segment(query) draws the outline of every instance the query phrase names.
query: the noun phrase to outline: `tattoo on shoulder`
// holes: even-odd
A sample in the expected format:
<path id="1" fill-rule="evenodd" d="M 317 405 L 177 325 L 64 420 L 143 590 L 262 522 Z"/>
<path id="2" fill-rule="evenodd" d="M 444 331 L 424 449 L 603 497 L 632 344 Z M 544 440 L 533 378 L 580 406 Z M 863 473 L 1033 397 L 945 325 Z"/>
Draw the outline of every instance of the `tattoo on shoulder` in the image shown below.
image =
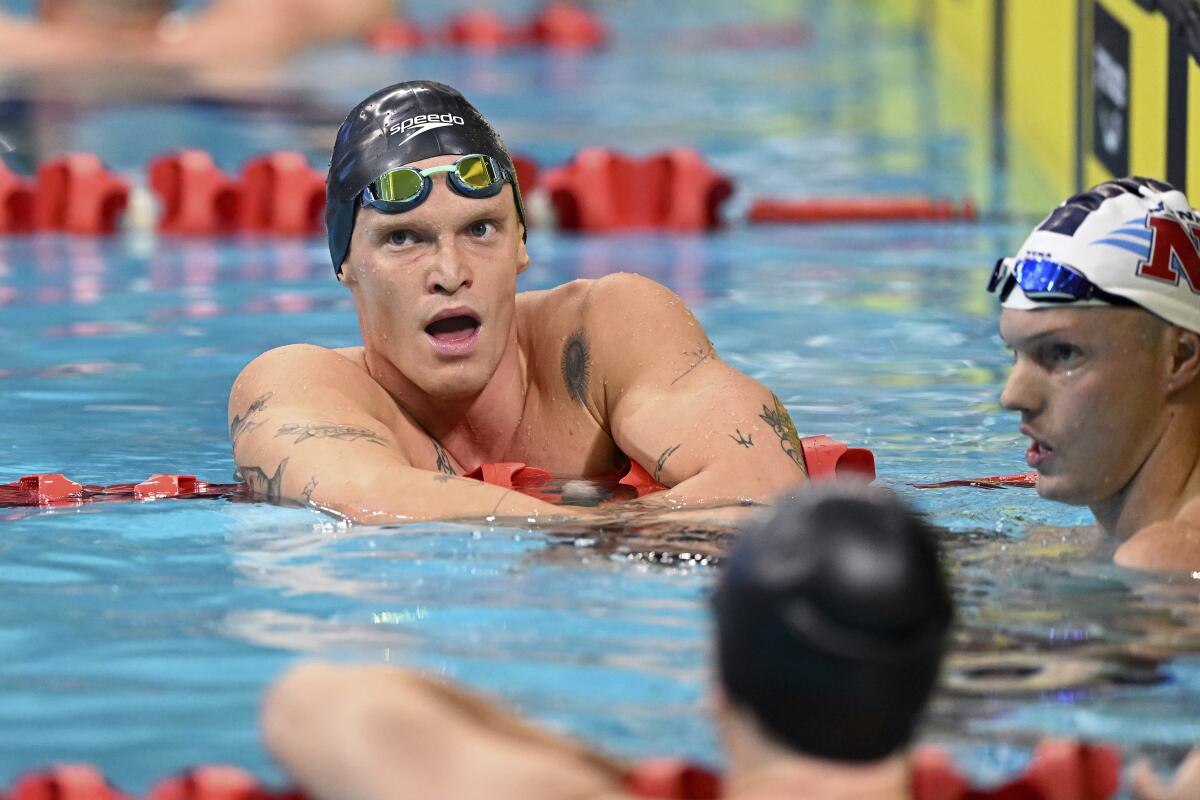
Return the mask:
<path id="1" fill-rule="evenodd" d="M 263 410 L 267 403 L 273 396 L 273 392 L 267 392 L 253 401 L 242 415 L 235 415 L 230 424 L 230 436 L 232 444 L 236 447 L 239 440 L 244 434 L 254 430 L 264 424 L 265 420 L 255 422 L 251 418 Z"/>
<path id="2" fill-rule="evenodd" d="M 276 434 L 276 438 L 284 436 L 295 436 L 293 443 L 298 443 L 313 438 L 330 438 L 342 441 L 350 441 L 363 440 L 382 446 L 387 445 L 381 436 L 375 432 L 364 428 L 346 425 L 326 424 L 317 425 L 309 424 L 286 424 L 279 427 Z"/>
<path id="3" fill-rule="evenodd" d="M 431 439 L 431 442 L 434 448 L 436 456 L 436 467 L 439 472 L 445 475 L 452 476 L 457 476 L 457 473 L 453 465 L 449 455 L 439 443 Z"/>
<path id="4" fill-rule="evenodd" d="M 807 471 L 802 452 L 802 447 L 797 430 L 785 407 L 777 397 L 772 393 L 773 408 L 763 405 L 760 418 L 770 426 L 779 439 L 781 448 L 807 477 Z"/>
<path id="5" fill-rule="evenodd" d="M 752 434 L 743 434 L 739 429 L 735 429 L 735 434 L 727 435 L 743 448 L 749 448 L 754 446 L 752 438 Z"/>
<path id="6" fill-rule="evenodd" d="M 572 399 L 581 404 L 585 404 L 587 399 L 589 377 L 591 368 L 589 348 L 583 329 L 578 329 L 569 336 L 564 346 L 562 356 L 562 367 L 563 377 L 568 391 Z"/>
<path id="7" fill-rule="evenodd" d="M 710 340 L 707 347 L 688 353 L 694 360 L 688 368 L 674 379 L 670 384 L 673 385 L 685 377 L 698 367 L 702 363 L 712 357 L 715 353 L 715 349 Z"/>
<path id="8" fill-rule="evenodd" d="M 655 481 L 660 481 L 662 471 L 671 455 L 678 450 L 681 444 L 676 444 L 665 449 L 658 459 L 652 474 Z"/>
<path id="9" fill-rule="evenodd" d="M 270 502 L 278 502 L 283 498 L 282 489 L 283 474 L 290 458 L 284 457 L 270 476 L 262 467 L 256 466 L 239 465 L 238 469 L 245 480 L 251 492 L 256 495 L 263 496 Z"/>
<path id="10" fill-rule="evenodd" d="M 303 501 L 307 504 L 312 504 L 312 494 L 318 484 L 315 477 L 311 477 L 302 492 Z"/>
<path id="11" fill-rule="evenodd" d="M 443 483 L 449 482 L 452 478 L 452 475 L 439 473 L 438 475 L 434 476 L 433 480 L 436 482 Z"/>

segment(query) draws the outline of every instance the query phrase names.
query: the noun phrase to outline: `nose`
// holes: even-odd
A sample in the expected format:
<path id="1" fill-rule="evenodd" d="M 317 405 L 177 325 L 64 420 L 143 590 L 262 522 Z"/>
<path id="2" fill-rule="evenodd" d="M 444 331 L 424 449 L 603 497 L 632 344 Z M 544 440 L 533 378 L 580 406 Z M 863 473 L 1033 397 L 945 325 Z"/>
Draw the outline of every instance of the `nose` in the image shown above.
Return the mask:
<path id="1" fill-rule="evenodd" d="M 439 240 L 436 256 L 427 277 L 427 291 L 437 294 L 453 295 L 465 287 L 470 287 L 472 283 L 472 274 L 470 268 L 463 260 L 452 238 Z"/>
<path id="2" fill-rule="evenodd" d="M 1005 410 L 1021 412 L 1023 416 L 1035 414 L 1041 410 L 1041 394 L 1033 367 L 1024 359 L 1017 357 L 999 399 L 999 403 Z"/>

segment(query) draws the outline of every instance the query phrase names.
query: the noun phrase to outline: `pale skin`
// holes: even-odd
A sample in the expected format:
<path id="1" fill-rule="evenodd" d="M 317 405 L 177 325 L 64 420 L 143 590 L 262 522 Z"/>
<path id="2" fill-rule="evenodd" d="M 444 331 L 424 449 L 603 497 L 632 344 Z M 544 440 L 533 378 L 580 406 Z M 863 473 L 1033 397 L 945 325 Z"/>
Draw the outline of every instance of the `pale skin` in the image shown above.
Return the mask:
<path id="1" fill-rule="evenodd" d="M 495 704 L 456 687 L 412 671 L 385 666 L 308 664 L 292 668 L 271 686 L 264 699 L 260 720 L 265 747 L 305 793 L 317 800 L 396 800 L 413 797 L 436 797 L 440 800 L 526 800 L 633 800 L 622 788 L 625 766 L 566 737 L 534 727 Z M 729 702 L 718 687 L 714 700 L 716 723 L 729 758 L 722 796 L 731 800 L 790 800 L 799 796 L 816 800 L 911 800 L 912 760 L 906 749 L 875 762 L 856 764 L 813 758 L 788 749 L 766 735 L 751 714 Z M 1200 753 L 1198 749 L 1182 762 L 1174 776 L 1164 781 L 1143 761 L 1131 770 L 1131 784 L 1140 800 L 1193 800 L 1200 795 Z"/>
<path id="2" fill-rule="evenodd" d="M 388 18 L 393 11 L 392 0 L 357 0 L 351 3 L 334 0 L 212 0 L 198 14 L 185 18 L 168 17 L 169 0 L 40 0 L 37 19 L 26 19 L 0 14 L 0 59 L 6 66 L 38 69 L 88 65 L 123 64 L 228 68 L 232 66 L 265 65 L 279 62 L 307 46 L 361 35 Z"/>
<path id="3" fill-rule="evenodd" d="M 411 797 L 436 797 L 440 800 L 522 800 L 533 797 L 551 800 L 628 800 L 631 796 L 622 791 L 623 766 L 572 741 L 524 723 L 500 707 L 454 687 L 409 671 L 381 666 L 313 665 L 296 667 L 271 686 L 262 709 L 262 731 L 267 748 L 305 792 L 320 800 L 388 800 Z M 731 760 L 722 795 L 733 800 L 787 800 L 801 796 L 818 800 L 848 800 L 867 797 L 883 800 L 904 800 L 911 797 L 909 760 L 904 753 L 859 766 L 805 757 L 768 739 L 751 716 L 717 695 L 717 720 Z"/>
<path id="4" fill-rule="evenodd" d="M 1045 498 L 1090 507 L 1100 528 L 1120 542 L 1114 557 L 1118 565 L 1149 570 L 1200 570 L 1200 336 L 1137 308 L 1109 307 L 1070 308 L 1026 310 L 1005 309 L 1001 316 L 1001 335 L 1015 353 L 1014 366 L 1000 399 L 1001 406 L 1021 413 L 1021 431 L 1031 439 L 1030 464 L 1038 469 L 1038 493 Z"/>
<path id="5" fill-rule="evenodd" d="M 297 344 L 267 352 L 245 367 L 230 395 L 229 418 L 236 462 L 251 488 L 269 498 L 306 502 L 362 523 L 484 515 L 536 518 L 587 514 L 459 476 L 482 464 L 507 461 L 528 463 L 565 477 L 620 474 L 632 458 L 670 489 L 650 501 L 669 508 L 746 500 L 765 503 L 806 481 L 798 437 L 784 407 L 766 388 L 721 361 L 691 312 L 675 294 L 648 279 L 627 274 L 575 281 L 550 290 L 516 293 L 516 277 L 530 265 L 510 187 L 490 198 L 466 198 L 449 190 L 443 174 L 433 174 L 433 191 L 422 204 L 399 215 L 360 208 L 340 279 L 354 298 L 364 345 L 334 350 Z M 445 345 L 435 323 L 445 313 L 467 323 L 461 345 Z M 415 162 L 421 168 L 454 162 L 454 155 Z"/>

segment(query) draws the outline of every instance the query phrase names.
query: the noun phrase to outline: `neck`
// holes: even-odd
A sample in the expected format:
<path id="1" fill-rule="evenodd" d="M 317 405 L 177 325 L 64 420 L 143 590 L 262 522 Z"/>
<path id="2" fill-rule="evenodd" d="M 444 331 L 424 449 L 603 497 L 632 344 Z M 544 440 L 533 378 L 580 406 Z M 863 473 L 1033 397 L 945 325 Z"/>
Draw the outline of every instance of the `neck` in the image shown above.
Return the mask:
<path id="1" fill-rule="evenodd" d="M 385 387 L 400 406 L 467 471 L 483 464 L 504 460 L 521 425 L 529 391 L 527 356 L 521 344 L 515 319 L 507 343 L 495 372 L 483 389 L 473 395 L 451 398 L 435 397 L 424 392 L 389 364 L 380 360 L 368 349 L 366 356 L 367 369 Z"/>
<path id="2" fill-rule="evenodd" d="M 733 800 L 788 800 L 799 797 L 827 800 L 856 800 L 869 797 L 884 800 L 908 800 L 911 796 L 911 769 L 905 752 L 872 762 L 860 763 L 836 761 L 806 756 L 782 746 L 763 733 L 756 721 L 741 711 L 728 711 L 718 717 L 730 760 L 724 795 Z"/>
<path id="3" fill-rule="evenodd" d="M 1167 421 L 1150 453 L 1129 482 L 1116 493 L 1090 506 L 1099 526 L 1107 533 L 1124 540 L 1151 524 L 1175 517 L 1187 500 L 1200 494 L 1200 420 L 1195 410 L 1176 405 L 1168 409 Z"/>

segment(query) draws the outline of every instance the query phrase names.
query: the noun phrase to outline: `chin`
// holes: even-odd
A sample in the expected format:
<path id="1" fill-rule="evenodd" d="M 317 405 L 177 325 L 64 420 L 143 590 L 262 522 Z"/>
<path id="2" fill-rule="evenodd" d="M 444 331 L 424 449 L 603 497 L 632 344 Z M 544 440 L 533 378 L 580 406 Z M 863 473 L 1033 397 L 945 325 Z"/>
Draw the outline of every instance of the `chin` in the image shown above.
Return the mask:
<path id="1" fill-rule="evenodd" d="M 459 371 L 457 374 L 442 376 L 430 382 L 423 389 L 429 396 L 450 401 L 469 399 L 479 394 L 488 385 L 491 375 L 465 374 Z"/>
<path id="2" fill-rule="evenodd" d="M 1086 487 L 1082 487 L 1070 480 L 1069 476 L 1060 474 L 1054 475 L 1046 475 L 1039 472 L 1037 484 L 1037 492 L 1040 497 L 1049 500 L 1075 506 L 1092 505 L 1095 501 L 1094 492 L 1089 492 Z"/>

